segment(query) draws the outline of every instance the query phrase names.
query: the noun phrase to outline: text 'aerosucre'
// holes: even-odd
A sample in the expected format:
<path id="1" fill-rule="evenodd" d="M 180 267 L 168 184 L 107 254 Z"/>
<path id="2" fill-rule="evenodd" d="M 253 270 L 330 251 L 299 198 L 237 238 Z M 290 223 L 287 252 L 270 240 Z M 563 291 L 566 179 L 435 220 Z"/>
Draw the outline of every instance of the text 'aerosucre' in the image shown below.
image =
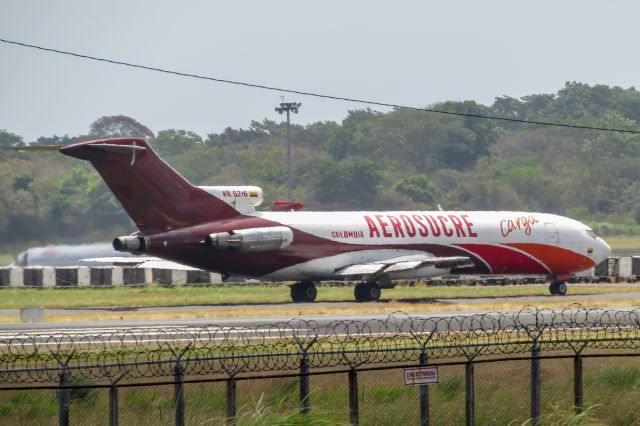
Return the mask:
<path id="1" fill-rule="evenodd" d="M 454 236 L 475 238 L 479 235 L 473 230 L 474 224 L 468 220 L 468 215 L 459 215 L 455 214 L 441 215 L 412 214 L 410 215 L 401 214 L 399 215 L 365 215 L 364 217 L 369 229 L 369 237 L 387 238 L 400 237 L 414 237 L 418 235 L 424 237 L 431 236 L 436 237 L 443 236 L 450 237 Z"/>

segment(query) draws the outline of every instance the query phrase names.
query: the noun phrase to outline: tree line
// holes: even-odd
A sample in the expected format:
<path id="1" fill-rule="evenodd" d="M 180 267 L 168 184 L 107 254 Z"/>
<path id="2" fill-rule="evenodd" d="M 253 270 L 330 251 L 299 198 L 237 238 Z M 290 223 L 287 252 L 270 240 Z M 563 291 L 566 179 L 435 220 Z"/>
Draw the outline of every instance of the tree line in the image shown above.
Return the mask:
<path id="1" fill-rule="evenodd" d="M 440 207 L 452 210 L 525 210 L 558 213 L 591 223 L 600 233 L 638 233 L 640 229 L 640 135 L 548 127 L 398 109 L 385 113 L 367 109 L 351 110 L 342 122 L 317 122 L 306 125 L 292 124 L 294 198 L 304 202 L 307 209 L 322 210 L 428 210 Z M 134 230 L 134 226 L 90 164 L 50 153 L 33 155 L 3 149 L 0 159 L 0 246 L 99 240 Z M 162 157 L 196 185 L 260 185 L 265 191 L 265 210 L 273 201 L 286 198 L 286 123 L 268 120 L 254 121 L 245 129 L 229 129 L 203 137 L 189 130 L 171 129 L 154 132 L 129 116 L 106 116 L 92 122 L 86 135 L 44 136 L 28 144 L 65 144 L 105 137 L 137 136 L 146 138 Z M 518 99 L 504 96 L 487 106 L 472 101 L 448 102 L 428 106 L 433 109 L 534 120 L 556 121 L 573 124 L 640 129 L 640 94 L 637 90 L 571 82 L 554 94 L 529 95 Z M 0 129 L 0 148 L 27 144 L 21 136 Z"/>

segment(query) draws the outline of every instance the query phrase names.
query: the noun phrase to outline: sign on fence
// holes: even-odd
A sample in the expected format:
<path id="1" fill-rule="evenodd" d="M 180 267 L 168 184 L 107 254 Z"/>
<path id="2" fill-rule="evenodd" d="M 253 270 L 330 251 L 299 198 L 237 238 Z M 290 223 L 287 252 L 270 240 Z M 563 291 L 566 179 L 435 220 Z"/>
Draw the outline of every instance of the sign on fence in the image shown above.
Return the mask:
<path id="1" fill-rule="evenodd" d="M 432 366 L 428 367 L 404 368 L 404 375 L 405 385 L 413 385 L 438 384 L 438 373 L 437 366 Z"/>

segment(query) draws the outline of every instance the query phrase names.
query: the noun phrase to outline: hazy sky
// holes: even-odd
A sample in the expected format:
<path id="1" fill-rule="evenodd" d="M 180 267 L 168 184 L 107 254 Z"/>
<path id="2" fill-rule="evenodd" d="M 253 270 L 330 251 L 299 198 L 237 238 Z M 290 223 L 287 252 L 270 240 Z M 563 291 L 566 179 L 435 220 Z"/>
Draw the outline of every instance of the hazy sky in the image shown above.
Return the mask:
<path id="1" fill-rule="evenodd" d="M 640 1 L 539 0 L 535 1 L 349 1 L 345 0 L 301 1 L 101 1 L 1 0 L 0 5 L 0 38 L 175 70 L 280 87 L 421 107 L 438 101 L 472 99 L 488 105 L 501 94 L 517 97 L 533 93 L 554 93 L 568 80 L 628 87 L 639 85 Z M 156 131 L 171 128 L 191 130 L 204 136 L 229 126 L 247 128 L 251 120 L 282 119 L 273 109 L 280 101 L 280 93 L 189 79 L 72 58 L 0 43 L 0 127 L 32 141 L 40 136 L 86 134 L 91 123 L 103 115 L 127 114 Z M 359 104 L 286 95 L 286 100 L 303 102 L 295 123 L 341 119 Z"/>

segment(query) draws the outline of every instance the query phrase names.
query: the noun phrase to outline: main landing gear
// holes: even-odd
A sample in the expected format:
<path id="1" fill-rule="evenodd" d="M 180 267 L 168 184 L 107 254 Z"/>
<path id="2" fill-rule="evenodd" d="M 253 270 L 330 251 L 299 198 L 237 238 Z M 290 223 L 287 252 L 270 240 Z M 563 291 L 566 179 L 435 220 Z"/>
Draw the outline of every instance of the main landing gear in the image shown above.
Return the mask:
<path id="1" fill-rule="evenodd" d="M 356 285 L 354 289 L 354 294 L 356 302 L 361 302 L 378 301 L 381 295 L 381 291 L 380 287 L 377 283 L 373 283 L 361 282 Z"/>
<path id="2" fill-rule="evenodd" d="M 549 290 L 552 295 L 565 295 L 567 291 L 567 286 L 565 282 L 560 280 L 552 280 L 549 286 Z"/>
<path id="3" fill-rule="evenodd" d="M 290 287 L 290 293 L 292 301 L 298 303 L 307 303 L 314 302 L 316 298 L 317 294 L 317 289 L 314 282 L 308 281 L 304 281 L 295 284 Z"/>
<path id="4" fill-rule="evenodd" d="M 393 286 L 390 280 L 382 278 L 377 281 L 365 282 L 361 282 L 355 285 L 354 294 L 356 302 L 365 302 L 378 301 L 381 296 L 381 288 L 392 288 Z M 317 294 L 317 289 L 313 281 L 302 281 L 290 286 L 290 293 L 292 301 L 296 303 L 309 303 L 315 301 Z"/>

